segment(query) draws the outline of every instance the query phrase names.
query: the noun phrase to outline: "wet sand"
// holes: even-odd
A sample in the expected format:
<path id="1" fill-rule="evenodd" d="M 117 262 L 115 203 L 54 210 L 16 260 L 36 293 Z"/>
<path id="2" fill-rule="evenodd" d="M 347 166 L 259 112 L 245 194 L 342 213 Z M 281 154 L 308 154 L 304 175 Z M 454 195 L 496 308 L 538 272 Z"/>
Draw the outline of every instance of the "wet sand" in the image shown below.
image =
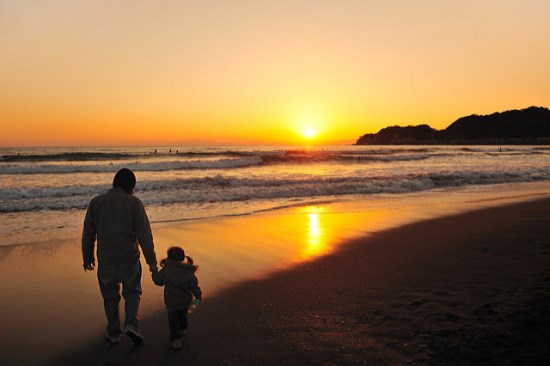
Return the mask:
<path id="1" fill-rule="evenodd" d="M 142 329 L 147 341 L 137 348 L 127 339 L 114 346 L 106 346 L 99 333 L 83 344 L 68 344 L 65 349 L 43 359 L 45 364 L 114 365 L 314 365 L 338 365 L 357 364 L 380 365 L 461 365 L 480 364 L 499 365 L 516 364 L 533 365 L 550 364 L 550 198 L 490 208 L 408 224 L 353 240 L 327 255 L 274 273 L 264 278 L 240 282 L 205 298 L 197 312 L 191 318 L 183 350 L 175 352 L 169 348 L 166 316 L 161 310 L 143 317 Z"/>

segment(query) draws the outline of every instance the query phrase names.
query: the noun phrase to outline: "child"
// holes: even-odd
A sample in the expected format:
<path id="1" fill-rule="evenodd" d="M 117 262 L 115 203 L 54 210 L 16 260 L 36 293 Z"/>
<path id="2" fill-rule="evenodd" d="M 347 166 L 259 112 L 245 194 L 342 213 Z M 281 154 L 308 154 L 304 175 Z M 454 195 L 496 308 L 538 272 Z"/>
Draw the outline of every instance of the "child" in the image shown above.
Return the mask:
<path id="1" fill-rule="evenodd" d="M 198 280 L 195 274 L 197 267 L 193 265 L 193 260 L 189 257 L 185 256 L 184 250 L 179 247 L 170 247 L 167 252 L 168 258 L 162 260 L 160 264 L 163 268 L 159 271 L 152 271 L 152 277 L 155 284 L 161 286 L 165 285 L 164 292 L 164 300 L 168 313 L 171 347 L 176 350 L 181 349 L 182 345 L 182 333 L 187 327 L 187 313 L 196 307 L 201 300 L 202 292 L 198 284 Z"/>

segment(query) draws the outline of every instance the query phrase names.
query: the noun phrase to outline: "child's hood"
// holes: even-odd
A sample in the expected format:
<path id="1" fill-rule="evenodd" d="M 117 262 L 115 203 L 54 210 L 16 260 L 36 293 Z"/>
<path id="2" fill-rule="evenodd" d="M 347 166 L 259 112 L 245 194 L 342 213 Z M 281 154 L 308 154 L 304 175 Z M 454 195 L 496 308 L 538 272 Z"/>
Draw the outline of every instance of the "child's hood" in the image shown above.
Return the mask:
<path id="1" fill-rule="evenodd" d="M 177 286 L 182 285 L 192 279 L 198 267 L 194 265 L 187 263 L 183 263 L 167 259 L 165 263 L 165 267 L 164 270 L 167 281 Z"/>

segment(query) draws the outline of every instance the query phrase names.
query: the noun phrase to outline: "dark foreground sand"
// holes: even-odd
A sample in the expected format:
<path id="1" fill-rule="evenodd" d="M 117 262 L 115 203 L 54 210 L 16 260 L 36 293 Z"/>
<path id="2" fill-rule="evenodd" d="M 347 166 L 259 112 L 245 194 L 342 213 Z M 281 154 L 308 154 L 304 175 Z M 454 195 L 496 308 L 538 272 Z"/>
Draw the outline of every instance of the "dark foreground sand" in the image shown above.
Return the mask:
<path id="1" fill-rule="evenodd" d="M 135 348 L 127 338 L 115 346 L 106 346 L 99 335 L 88 344 L 48 360 L 51 365 L 336 365 L 358 364 L 379 365 L 476 365 L 481 364 L 500 365 L 515 364 L 550 365 L 550 198 L 426 221 L 379 233 L 353 242 L 334 254 L 261 280 L 244 283 L 205 300 L 191 319 L 183 350 L 176 352 L 169 348 L 165 313 L 143 318 L 142 327 L 146 340 L 142 346 Z"/>

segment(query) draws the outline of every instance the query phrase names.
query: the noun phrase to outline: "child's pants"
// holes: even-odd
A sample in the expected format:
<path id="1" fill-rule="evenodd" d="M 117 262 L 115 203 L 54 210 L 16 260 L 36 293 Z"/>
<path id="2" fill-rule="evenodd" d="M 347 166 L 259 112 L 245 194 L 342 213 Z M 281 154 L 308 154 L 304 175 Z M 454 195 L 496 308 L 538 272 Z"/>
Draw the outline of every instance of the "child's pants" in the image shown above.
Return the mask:
<path id="1" fill-rule="evenodd" d="M 177 339 L 182 338 L 182 331 L 186 329 L 188 325 L 187 314 L 187 308 L 179 310 L 168 311 L 168 315 L 170 334 L 170 341 L 173 341 Z"/>

